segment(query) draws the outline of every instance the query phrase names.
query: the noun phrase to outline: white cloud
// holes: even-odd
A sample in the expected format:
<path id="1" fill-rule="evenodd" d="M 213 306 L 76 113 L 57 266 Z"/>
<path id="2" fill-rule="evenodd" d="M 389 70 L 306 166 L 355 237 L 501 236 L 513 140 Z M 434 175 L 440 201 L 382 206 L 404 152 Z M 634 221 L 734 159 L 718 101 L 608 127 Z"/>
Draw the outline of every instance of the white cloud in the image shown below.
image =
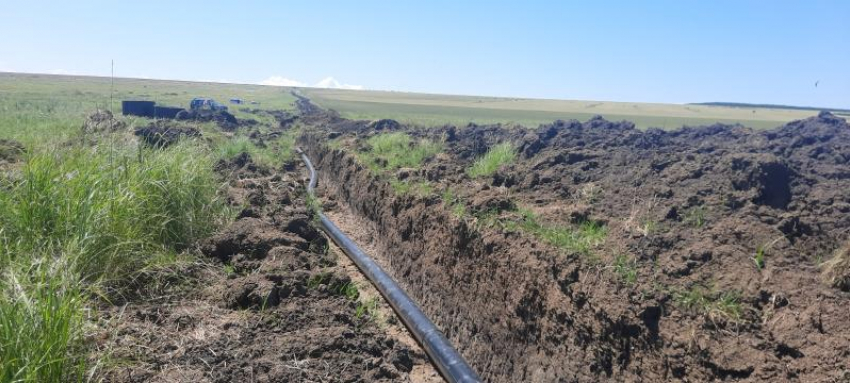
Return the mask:
<path id="1" fill-rule="evenodd" d="M 199 82 L 212 83 L 232 84 L 236 83 L 238 83 L 231 80 L 225 79 L 200 79 Z"/>
<path id="2" fill-rule="evenodd" d="M 15 72 L 13 71 L 15 70 L 10 67 L 4 62 L 0 62 L 0 72 Z"/>
<path id="3" fill-rule="evenodd" d="M 295 87 L 303 87 L 307 86 L 307 84 L 280 76 L 272 76 L 260 82 L 260 85 L 276 86 Z"/>
<path id="4" fill-rule="evenodd" d="M 318 88 L 341 89 L 346 89 L 361 90 L 365 88 L 360 85 L 354 85 L 341 83 L 332 77 L 325 78 L 313 85 L 280 76 L 272 76 L 258 83 L 262 85 L 294 87 L 313 87 Z"/>
<path id="5" fill-rule="evenodd" d="M 72 74 L 72 73 L 64 69 L 54 69 L 46 71 L 46 74 L 57 75 L 68 75 Z"/>
<path id="6" fill-rule="evenodd" d="M 361 90 L 365 88 L 360 85 L 341 84 L 337 80 L 332 77 L 328 77 L 316 83 L 315 87 L 320 88 L 342 89 L 346 89 Z"/>

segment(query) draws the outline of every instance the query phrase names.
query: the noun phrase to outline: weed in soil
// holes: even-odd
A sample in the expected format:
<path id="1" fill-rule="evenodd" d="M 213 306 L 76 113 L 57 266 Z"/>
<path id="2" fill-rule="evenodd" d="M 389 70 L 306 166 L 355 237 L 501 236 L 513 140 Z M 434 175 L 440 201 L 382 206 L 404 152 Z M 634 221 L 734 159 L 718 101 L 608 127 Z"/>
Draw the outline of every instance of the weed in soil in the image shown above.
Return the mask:
<path id="1" fill-rule="evenodd" d="M 528 209 L 519 209 L 521 220 L 517 221 L 504 221 L 503 226 L 509 230 L 520 230 L 531 234 L 545 242 L 560 249 L 576 252 L 587 256 L 594 257 L 593 250 L 602 244 L 607 236 L 607 230 L 604 225 L 588 220 L 582 221 L 575 225 L 566 225 L 560 224 L 552 225 L 542 222 L 538 215 Z"/>
<path id="2" fill-rule="evenodd" d="M 406 180 L 402 181 L 398 180 L 391 180 L 390 184 L 397 195 L 411 195 L 421 197 L 427 196 L 433 194 L 433 186 L 427 181 L 410 181 Z"/>
<path id="3" fill-rule="evenodd" d="M 741 319 L 743 314 L 743 310 L 740 301 L 740 294 L 736 292 L 717 292 L 700 285 L 693 285 L 690 289 L 679 291 L 673 293 L 673 298 L 676 305 L 685 310 L 712 318 L 720 317 L 737 321 Z"/>
<path id="4" fill-rule="evenodd" d="M 702 228 L 706 223 L 706 214 L 705 207 L 701 205 L 695 206 L 687 210 L 683 218 L 683 222 L 690 226 L 694 228 Z"/>
<path id="5" fill-rule="evenodd" d="M 359 319 L 366 318 L 373 321 L 380 319 L 380 314 L 378 310 L 378 299 L 375 297 L 365 300 L 358 301 L 355 311 L 355 317 Z"/>
<path id="6" fill-rule="evenodd" d="M 614 270 L 622 283 L 629 286 L 634 285 L 637 281 L 637 270 L 636 261 L 628 256 L 621 253 L 620 255 L 616 256 L 613 265 Z"/>
<path id="7" fill-rule="evenodd" d="M 435 155 L 443 150 L 443 146 L 440 142 L 424 139 L 414 142 L 408 134 L 400 132 L 377 134 L 368 139 L 369 150 L 358 153 L 360 157 L 376 174 L 384 171 L 402 168 L 418 168 L 427 159 Z"/>
<path id="8" fill-rule="evenodd" d="M 837 251 L 831 259 L 823 263 L 824 277 L 827 283 L 836 288 L 846 291 L 850 291 L 850 241 Z"/>
<path id="9" fill-rule="evenodd" d="M 471 167 L 467 170 L 467 174 L 472 178 L 482 177 L 492 175 L 500 168 L 511 163 L 516 159 L 517 153 L 516 146 L 509 142 L 504 142 L 493 147 L 485 153 L 482 157 L 475 161 Z"/>
<path id="10" fill-rule="evenodd" d="M 443 202 L 450 210 L 455 217 L 459 219 L 464 219 L 467 215 L 467 208 L 465 203 L 459 198 L 455 194 L 450 188 L 446 188 L 442 193 L 441 198 Z"/>

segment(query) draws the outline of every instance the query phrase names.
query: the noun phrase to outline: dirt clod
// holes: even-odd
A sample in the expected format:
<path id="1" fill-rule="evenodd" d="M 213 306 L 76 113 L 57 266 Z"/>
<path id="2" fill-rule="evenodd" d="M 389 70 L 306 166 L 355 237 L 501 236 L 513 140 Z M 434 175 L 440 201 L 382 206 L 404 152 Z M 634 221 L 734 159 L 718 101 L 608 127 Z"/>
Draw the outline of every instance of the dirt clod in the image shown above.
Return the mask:
<path id="1" fill-rule="evenodd" d="M 82 126 L 83 133 L 92 134 L 90 133 L 112 132 L 124 130 L 127 126 L 125 122 L 115 118 L 111 112 L 107 110 L 99 110 L 88 116 Z"/>
<path id="2" fill-rule="evenodd" d="M 144 127 L 135 130 L 134 134 L 142 139 L 149 146 L 157 148 L 164 148 L 172 145 L 176 143 L 181 139 L 189 137 L 201 137 L 200 131 L 193 127 L 182 126 L 182 125 L 165 120 L 159 120 Z"/>
<path id="3" fill-rule="evenodd" d="M 19 142 L 12 140 L 0 139 L 0 161 L 4 162 L 13 163 L 18 162 L 21 158 L 26 148 Z"/>

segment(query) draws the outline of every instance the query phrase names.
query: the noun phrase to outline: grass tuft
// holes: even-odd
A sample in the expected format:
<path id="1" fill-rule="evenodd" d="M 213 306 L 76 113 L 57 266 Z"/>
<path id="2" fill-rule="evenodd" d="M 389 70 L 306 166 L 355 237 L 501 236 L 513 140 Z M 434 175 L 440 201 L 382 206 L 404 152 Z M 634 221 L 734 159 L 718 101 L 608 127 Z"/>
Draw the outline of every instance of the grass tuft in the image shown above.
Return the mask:
<path id="1" fill-rule="evenodd" d="M 621 254 L 615 258 L 613 265 L 615 272 L 623 283 L 627 285 L 634 285 L 637 281 L 637 265 L 634 259 L 630 259 L 628 256 Z"/>
<path id="2" fill-rule="evenodd" d="M 674 303 L 682 309 L 712 317 L 721 317 L 734 320 L 741 320 L 743 313 L 743 309 L 740 302 L 740 294 L 736 292 L 720 292 L 712 291 L 700 285 L 694 285 L 690 289 L 673 293 L 673 297 Z"/>
<path id="3" fill-rule="evenodd" d="M 695 228 L 701 228 L 705 225 L 706 221 L 706 214 L 705 207 L 701 205 L 695 206 L 687 210 L 683 218 L 684 223 Z"/>
<path id="4" fill-rule="evenodd" d="M 486 154 L 474 162 L 472 166 L 467 170 L 467 174 L 472 178 L 482 177 L 492 175 L 502 166 L 512 163 L 515 159 L 517 154 L 515 146 L 511 143 L 505 142 L 492 147 Z"/>
<path id="5" fill-rule="evenodd" d="M 850 242 L 849 242 L 838 250 L 831 259 L 823 263 L 823 275 L 826 282 L 836 288 L 846 291 L 850 291 Z"/>
<path id="6" fill-rule="evenodd" d="M 524 208 L 516 210 L 520 215 L 519 219 L 505 219 L 497 216 L 499 212 L 484 212 L 478 216 L 480 223 L 485 226 L 493 226 L 497 225 L 508 231 L 521 231 L 526 232 L 547 243 L 560 249 L 572 251 L 588 256 L 594 256 L 593 251 L 603 244 L 607 236 L 607 229 L 605 225 L 592 221 L 583 221 L 573 225 L 553 225 L 545 223 L 532 211 Z"/>
<path id="7" fill-rule="evenodd" d="M 376 135 L 368 139 L 369 150 L 358 154 L 372 170 L 378 173 L 384 171 L 402 168 L 418 168 L 427 159 L 443 151 L 443 143 L 425 139 L 414 142 L 408 134 L 400 132 L 395 132 Z"/>
<path id="8" fill-rule="evenodd" d="M 459 198 L 458 198 L 450 188 L 446 188 L 442 193 L 441 198 L 445 206 L 449 207 L 453 214 L 459 219 L 464 219 L 467 214 L 467 209 L 465 203 Z"/>
<path id="9" fill-rule="evenodd" d="M 412 182 L 408 181 L 391 180 L 390 183 L 396 194 L 401 195 L 412 195 L 422 197 L 430 195 L 433 193 L 433 186 L 427 181 Z"/>

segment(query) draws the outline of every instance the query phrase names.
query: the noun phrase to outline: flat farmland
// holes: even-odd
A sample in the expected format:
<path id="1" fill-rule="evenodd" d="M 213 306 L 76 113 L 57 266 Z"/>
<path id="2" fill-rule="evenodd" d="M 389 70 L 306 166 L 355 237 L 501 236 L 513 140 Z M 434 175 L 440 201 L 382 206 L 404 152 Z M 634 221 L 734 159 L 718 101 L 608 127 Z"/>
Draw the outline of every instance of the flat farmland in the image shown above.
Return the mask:
<path id="1" fill-rule="evenodd" d="M 601 115 L 609 120 L 625 120 L 634 122 L 641 129 L 653 127 L 665 129 L 674 129 L 685 125 L 694 126 L 718 123 L 732 124 L 736 123 L 756 129 L 769 129 L 791 121 L 816 115 L 817 111 L 768 108 L 750 108 L 698 105 L 590 101 L 510 98 L 443 95 L 380 91 L 366 91 L 306 88 L 302 90 L 313 102 L 325 108 L 336 110 L 344 117 L 358 119 L 392 118 L 401 122 L 426 126 L 452 124 L 461 126 L 471 122 L 478 124 L 511 123 L 532 127 L 558 119 L 574 119 L 585 121 L 596 115 Z"/>

